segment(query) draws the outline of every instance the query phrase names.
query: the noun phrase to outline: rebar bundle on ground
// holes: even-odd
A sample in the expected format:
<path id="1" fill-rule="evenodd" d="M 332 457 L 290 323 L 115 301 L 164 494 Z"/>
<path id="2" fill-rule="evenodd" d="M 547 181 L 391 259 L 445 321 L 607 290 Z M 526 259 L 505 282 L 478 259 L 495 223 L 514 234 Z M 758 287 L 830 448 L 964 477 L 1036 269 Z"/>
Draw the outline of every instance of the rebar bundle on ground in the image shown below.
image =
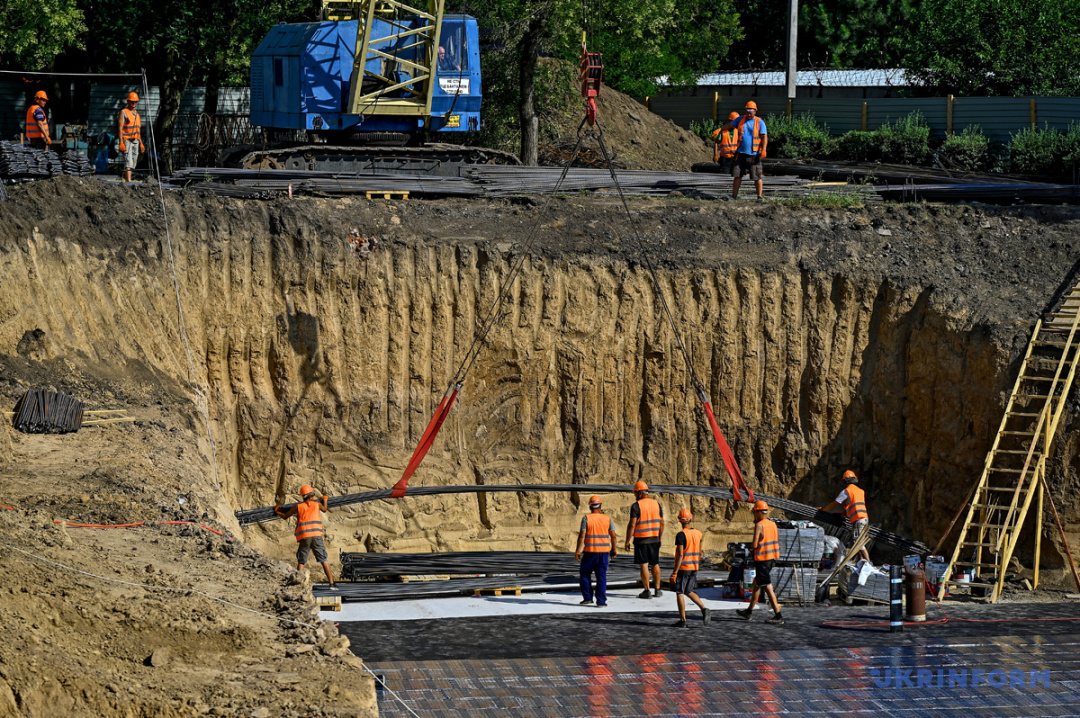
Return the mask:
<path id="1" fill-rule="evenodd" d="M 37 389 L 27 391 L 16 406 L 14 424 L 17 430 L 27 433 L 67 433 L 77 431 L 82 425 L 84 409 L 81 402 L 63 393 Z"/>
<path id="2" fill-rule="evenodd" d="M 518 492 L 578 492 L 588 494 L 620 493 L 630 494 L 632 486 L 626 485 L 573 484 L 525 484 L 517 485 L 416 486 L 408 488 L 406 497 L 418 497 L 444 494 Z M 814 507 L 790 500 L 757 493 L 754 497 L 766 500 L 771 507 L 794 517 L 813 520 L 817 524 L 853 531 L 851 524 L 842 515 L 823 512 Z M 734 497 L 731 489 L 711 486 L 669 485 L 652 485 L 652 494 L 677 494 L 732 501 Z M 873 539 L 910 553 L 927 553 L 927 545 L 871 525 L 869 534 Z M 328 498 L 328 507 L 333 508 L 391 498 L 391 488 Z M 242 526 L 279 519 L 271 506 L 234 512 Z M 295 503 L 281 507 L 285 510 Z"/>

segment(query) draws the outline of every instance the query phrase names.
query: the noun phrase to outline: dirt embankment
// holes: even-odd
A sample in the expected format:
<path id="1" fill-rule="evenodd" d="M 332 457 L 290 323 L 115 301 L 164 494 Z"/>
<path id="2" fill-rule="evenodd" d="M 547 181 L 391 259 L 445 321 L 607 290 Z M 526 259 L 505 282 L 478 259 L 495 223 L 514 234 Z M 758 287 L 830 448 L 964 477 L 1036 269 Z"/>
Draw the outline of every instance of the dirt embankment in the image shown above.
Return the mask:
<path id="1" fill-rule="evenodd" d="M 166 237 L 150 191 L 65 179 L 15 189 L 0 211 L 0 394 L 9 409 L 27 387 L 51 385 L 99 408 L 127 408 L 139 421 L 65 436 L 26 436 L 0 427 L 0 504 L 0 541 L 56 562 L 122 581 L 201 590 L 251 608 L 310 622 L 312 607 L 276 560 L 291 560 L 292 538 L 282 522 L 246 530 L 239 545 L 190 525 L 100 530 L 58 527 L 52 518 L 91 523 L 190 519 L 235 532 L 231 511 L 290 499 L 304 482 L 334 494 L 388 487 L 397 479 L 508 267 L 513 244 L 539 221 L 541 237 L 441 436 L 414 481 L 446 484 L 526 481 L 727 483 L 699 418 L 686 372 L 627 219 L 614 200 L 578 197 L 518 202 L 320 200 L 249 202 L 169 194 L 170 235 L 187 332 L 181 336 Z M 633 201 L 634 215 L 718 416 L 751 486 L 820 505 L 832 497 L 837 474 L 851 466 L 864 476 L 876 521 L 935 542 L 980 469 L 1031 323 L 1080 256 L 1080 217 L 1071 209 L 878 206 L 840 211 L 674 199 Z M 89 715 L 254 715 L 364 715 L 373 705 L 371 682 L 340 653 L 331 627 L 299 628 L 184 593 L 161 593 L 76 574 L 5 548 L 10 579 L 0 597 L 0 616 L 18 635 L 0 647 L 0 714 Z M 339 550 L 518 548 L 568 549 L 581 514 L 568 495 L 504 495 L 381 502 L 331 514 L 328 534 L 332 560 Z M 1069 439 L 1058 454 L 1052 479 L 1070 533 L 1079 525 L 1077 444 Z M 746 511 L 694 500 L 690 504 L 714 546 L 748 535 Z M 353 228 L 382 239 L 384 248 L 364 261 L 351 253 L 346 238 Z M 189 360 L 205 394 L 212 446 L 189 377 Z M 629 499 L 608 502 L 618 522 L 625 522 Z M 143 665 L 158 648 L 167 649 L 159 665 Z M 1047 560 L 1056 561 L 1056 545 L 1044 540 Z"/>

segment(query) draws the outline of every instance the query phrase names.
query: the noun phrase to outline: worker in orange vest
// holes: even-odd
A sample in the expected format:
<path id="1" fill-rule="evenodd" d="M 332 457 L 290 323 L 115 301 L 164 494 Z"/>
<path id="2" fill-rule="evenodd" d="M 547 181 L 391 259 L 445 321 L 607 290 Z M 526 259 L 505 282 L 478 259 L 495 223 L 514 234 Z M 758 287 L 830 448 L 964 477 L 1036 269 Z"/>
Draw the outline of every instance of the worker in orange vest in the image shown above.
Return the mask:
<path id="1" fill-rule="evenodd" d="M 686 618 L 685 597 L 687 596 L 701 609 L 703 622 L 707 626 L 711 620 L 711 612 L 703 603 L 696 592 L 696 582 L 702 554 L 703 535 L 699 530 L 692 528 L 692 514 L 689 509 L 681 509 L 678 515 L 678 519 L 683 529 L 676 534 L 675 569 L 670 578 L 676 594 L 680 618 L 673 626 L 686 627 Z"/>
<path id="2" fill-rule="evenodd" d="M 579 576 L 583 599 L 579 605 L 593 605 L 592 574 L 596 575 L 595 606 L 600 607 L 607 606 L 606 587 L 606 576 L 610 558 L 617 555 L 617 537 L 610 517 L 603 513 L 601 500 L 597 495 L 589 498 L 590 513 L 583 517 L 578 537 L 575 557 L 580 563 Z"/>
<path id="3" fill-rule="evenodd" d="M 748 101 L 745 107 L 745 114 L 737 119 L 731 119 L 721 129 L 738 131 L 738 147 L 731 171 L 733 179 L 732 192 L 732 199 L 737 199 L 742 177 L 748 173 L 755 185 L 757 201 L 763 202 L 762 160 L 766 157 L 766 151 L 768 142 L 767 129 L 764 121 L 757 117 L 757 104 L 753 101 Z"/>
<path id="4" fill-rule="evenodd" d="M 755 525 L 753 537 L 753 548 L 755 575 L 752 595 L 747 609 L 737 609 L 736 614 L 749 621 L 762 589 L 764 589 L 775 615 L 766 622 L 776 625 L 784 625 L 784 620 L 771 581 L 771 570 L 780 555 L 778 530 L 775 523 L 768 518 L 769 507 L 765 501 L 759 499 L 753 506 Z"/>
<path id="5" fill-rule="evenodd" d="M 638 597 L 644 599 L 661 596 L 661 574 L 659 564 L 659 555 L 663 531 L 663 511 L 658 501 L 649 497 L 649 486 L 643 481 L 638 481 L 634 486 L 634 492 L 637 500 L 631 508 L 630 518 L 627 529 L 627 535 L 624 548 L 629 551 L 631 538 L 634 540 L 634 563 L 640 566 L 641 583 L 645 588 Z M 650 595 L 649 568 L 652 572 L 654 591 Z"/>
<path id="6" fill-rule="evenodd" d="M 842 479 L 845 485 L 845 489 L 841 491 L 834 501 L 819 509 L 827 512 L 840 505 L 844 506 L 846 518 L 853 524 L 855 538 L 859 537 L 869 524 L 869 517 L 865 502 L 865 492 L 858 485 L 858 477 L 852 470 L 846 470 Z M 868 550 L 864 547 L 860 553 L 862 558 L 869 562 L 870 560 Z"/>
<path id="7" fill-rule="evenodd" d="M 294 534 L 298 543 L 297 552 L 298 571 L 303 571 L 310 551 L 314 551 L 315 558 L 323 567 L 331 590 L 336 590 L 335 584 L 323 539 L 324 529 L 320 512 L 328 512 L 327 495 L 318 496 L 310 485 L 304 485 L 299 492 L 303 500 L 283 513 L 278 505 L 274 506 L 274 513 L 284 519 L 297 515 L 297 523 Z"/>
<path id="8" fill-rule="evenodd" d="M 35 149 L 47 150 L 51 146 L 51 141 L 47 119 L 44 108 L 49 98 L 44 91 L 40 90 L 35 93 L 33 101 L 27 110 L 25 125 L 25 136 L 28 144 Z"/>
<path id="9" fill-rule="evenodd" d="M 141 137 L 141 119 L 136 107 L 140 97 L 134 92 L 129 92 L 126 107 L 121 109 L 118 118 L 119 151 L 124 156 L 124 177 L 126 182 L 132 182 L 132 171 L 137 164 L 139 153 L 145 150 Z"/>
<path id="10" fill-rule="evenodd" d="M 715 140 L 714 145 L 714 163 L 720 163 L 722 172 L 730 172 L 733 159 L 736 154 L 739 142 L 739 131 L 734 129 L 728 130 L 721 127 L 712 132 L 712 136 Z M 739 118 L 739 113 L 732 111 L 729 116 L 729 122 Z"/>

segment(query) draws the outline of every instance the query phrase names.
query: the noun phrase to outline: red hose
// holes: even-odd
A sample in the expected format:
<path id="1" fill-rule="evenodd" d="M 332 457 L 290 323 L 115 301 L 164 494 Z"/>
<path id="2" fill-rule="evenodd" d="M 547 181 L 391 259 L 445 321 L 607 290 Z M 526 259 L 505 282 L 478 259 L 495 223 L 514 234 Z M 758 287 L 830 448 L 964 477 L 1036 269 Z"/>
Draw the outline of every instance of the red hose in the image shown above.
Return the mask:
<path id="1" fill-rule="evenodd" d="M 68 526 L 75 527 L 98 528 L 121 528 L 134 527 L 146 525 L 146 522 L 142 522 L 126 524 L 105 525 L 76 523 L 60 520 L 55 520 L 56 523 L 62 523 Z M 156 522 L 149 522 L 154 524 L 175 525 L 197 525 L 220 536 L 227 536 L 222 532 L 208 526 L 191 521 L 158 521 Z"/>

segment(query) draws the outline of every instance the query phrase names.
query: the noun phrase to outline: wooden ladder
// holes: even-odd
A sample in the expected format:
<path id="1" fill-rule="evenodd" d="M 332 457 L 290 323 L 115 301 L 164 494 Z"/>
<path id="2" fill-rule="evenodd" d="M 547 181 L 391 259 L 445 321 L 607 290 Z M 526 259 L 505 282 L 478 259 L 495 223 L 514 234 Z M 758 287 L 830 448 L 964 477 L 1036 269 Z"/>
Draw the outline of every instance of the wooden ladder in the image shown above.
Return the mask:
<path id="1" fill-rule="evenodd" d="M 997 434 L 986 459 L 980 480 L 973 494 L 959 538 L 939 588 L 939 601 L 949 584 L 958 585 L 953 576 L 955 569 L 971 568 L 973 576 L 980 579 L 985 572 L 995 578 L 989 601 L 996 602 L 1003 588 L 1005 576 L 1033 500 L 1036 504 L 1033 589 L 1038 586 L 1045 471 L 1047 458 L 1066 405 L 1080 356 L 1080 285 L 1078 281 L 1058 311 L 1044 315 L 1036 324 Z"/>

